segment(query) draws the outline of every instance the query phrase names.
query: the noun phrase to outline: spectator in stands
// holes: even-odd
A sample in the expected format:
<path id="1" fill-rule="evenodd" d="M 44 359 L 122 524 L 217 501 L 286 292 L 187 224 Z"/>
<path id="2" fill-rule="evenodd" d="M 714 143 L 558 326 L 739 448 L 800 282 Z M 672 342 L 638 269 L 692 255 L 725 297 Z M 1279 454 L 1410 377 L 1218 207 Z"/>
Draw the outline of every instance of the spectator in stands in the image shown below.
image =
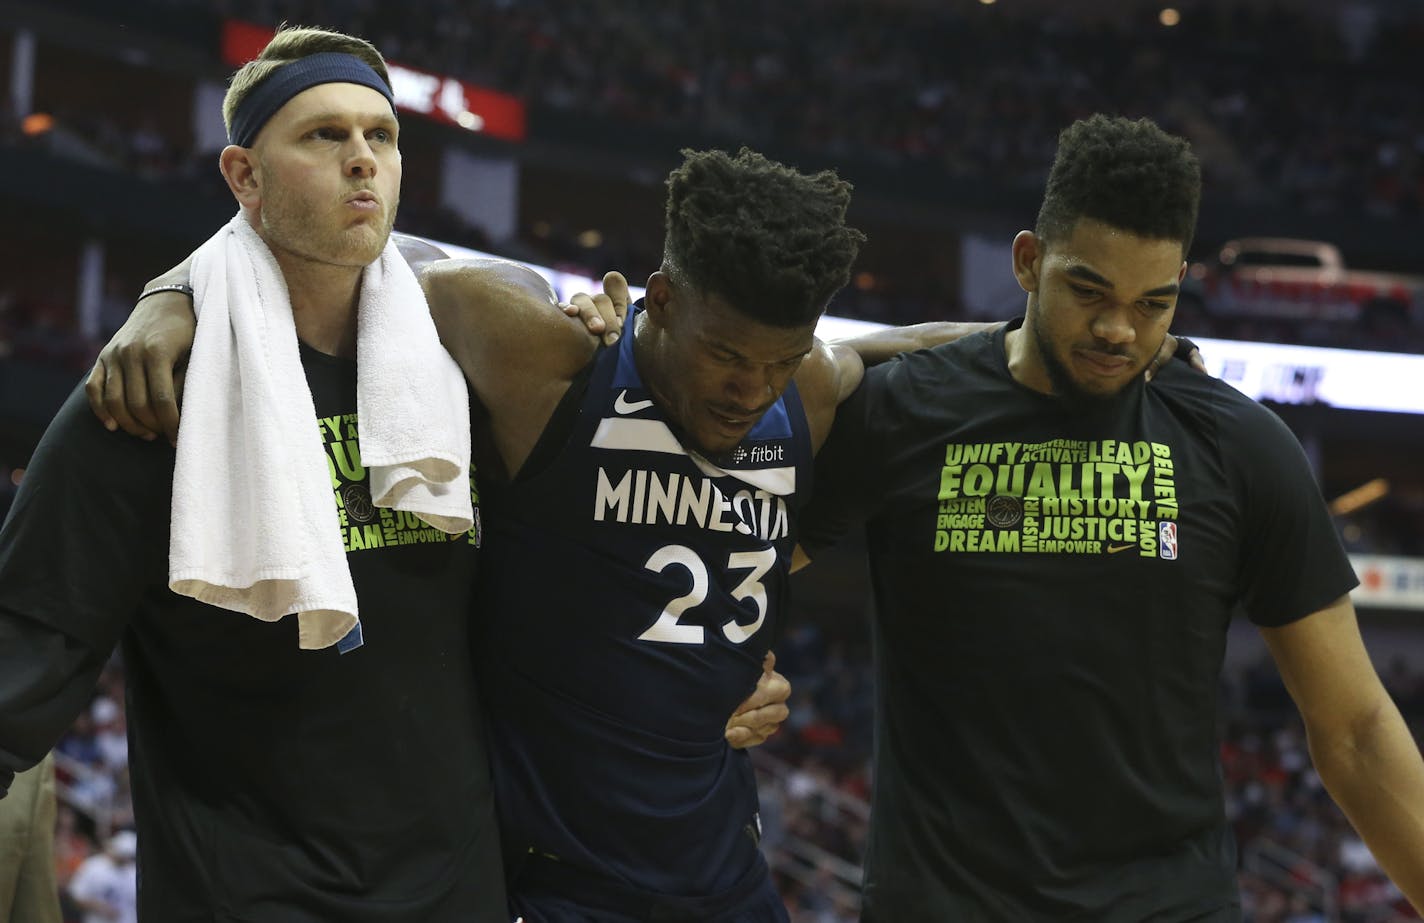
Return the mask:
<path id="1" fill-rule="evenodd" d="M 128 763 L 128 744 L 125 708 L 110 697 L 102 696 L 95 700 L 91 708 L 91 716 L 96 730 L 95 743 L 102 766 L 111 773 L 116 773 L 126 768 Z"/>
<path id="2" fill-rule="evenodd" d="M 96 851 L 95 841 L 81 829 L 78 816 L 74 808 L 67 804 L 60 804 L 57 811 L 53 852 L 53 861 L 56 880 L 62 890 L 66 890 L 69 881 L 85 859 Z"/>
<path id="3" fill-rule="evenodd" d="M 80 866 L 69 883 L 68 893 L 84 915 L 82 923 L 138 923 L 137 864 L 138 839 L 134 831 L 122 830 L 112 835 L 105 843 L 103 851 L 86 859 Z"/>

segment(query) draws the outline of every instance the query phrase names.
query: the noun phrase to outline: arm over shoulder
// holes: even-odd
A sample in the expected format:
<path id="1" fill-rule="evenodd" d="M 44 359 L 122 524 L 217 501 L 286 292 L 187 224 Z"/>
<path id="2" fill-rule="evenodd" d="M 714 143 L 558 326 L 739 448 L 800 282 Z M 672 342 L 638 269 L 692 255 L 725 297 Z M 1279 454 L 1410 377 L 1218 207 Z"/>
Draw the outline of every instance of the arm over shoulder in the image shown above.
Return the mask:
<path id="1" fill-rule="evenodd" d="M 855 351 L 867 366 L 877 365 L 899 354 L 940 345 L 976 333 L 991 331 L 1003 326 L 1003 322 L 958 322 L 943 321 L 904 326 L 889 327 L 837 341 L 838 344 Z"/>
<path id="2" fill-rule="evenodd" d="M 586 362 L 597 344 L 579 322 L 556 309 L 557 299 L 548 282 L 534 270 L 519 264 L 501 260 L 451 259 L 428 264 L 419 274 L 441 337 L 478 391 L 490 380 L 524 372 L 539 378 L 549 375 L 573 376 Z"/>
<path id="3" fill-rule="evenodd" d="M 836 416 L 838 406 L 855 391 L 864 375 L 865 367 L 858 353 L 845 345 L 824 343 L 818 340 L 797 371 L 795 379 L 810 429 L 813 447 L 818 451 L 826 440 Z"/>
<path id="4" fill-rule="evenodd" d="M 818 453 L 811 499 L 799 514 L 798 567 L 821 550 L 833 545 L 851 528 L 871 515 L 880 499 L 877 488 L 882 482 L 879 473 L 885 455 L 877 450 L 882 434 L 877 431 L 877 406 L 884 392 L 885 373 L 891 366 L 882 366 L 855 374 L 853 391 L 836 406 L 833 425 Z"/>
<path id="5" fill-rule="evenodd" d="M 392 237 L 400 253 L 414 271 L 418 273 L 431 263 L 448 258 L 448 253 L 423 238 L 395 231 Z"/>
<path id="6" fill-rule="evenodd" d="M 487 408 L 494 440 L 507 470 L 516 473 L 575 376 L 588 362 L 599 344 L 578 320 L 557 309 L 555 293 L 541 275 L 524 266 L 501 260 L 445 260 L 429 264 L 419 274 L 441 340 L 460 366 L 480 402 Z"/>

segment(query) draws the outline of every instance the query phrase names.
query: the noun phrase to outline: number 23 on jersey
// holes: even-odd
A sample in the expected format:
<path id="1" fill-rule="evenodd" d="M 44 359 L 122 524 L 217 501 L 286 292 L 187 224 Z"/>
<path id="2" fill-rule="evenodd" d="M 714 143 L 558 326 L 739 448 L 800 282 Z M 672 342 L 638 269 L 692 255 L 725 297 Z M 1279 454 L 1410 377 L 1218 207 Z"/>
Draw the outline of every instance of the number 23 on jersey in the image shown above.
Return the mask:
<path id="1" fill-rule="evenodd" d="M 638 636 L 639 640 L 679 644 L 699 645 L 705 642 L 705 626 L 681 622 L 683 616 L 706 600 L 709 589 L 709 575 L 707 566 L 699 555 L 688 546 L 672 544 L 658 549 L 645 564 L 646 569 L 660 573 L 673 566 L 680 566 L 686 569 L 693 580 L 689 592 L 668 602 L 652 625 Z M 766 588 L 760 581 L 777 563 L 777 551 L 771 547 L 755 551 L 730 553 L 726 565 L 728 572 L 747 571 L 744 580 L 730 591 L 735 600 L 751 600 L 756 612 L 756 620 L 744 626 L 733 617 L 721 625 L 721 632 L 733 644 L 741 644 L 753 636 L 764 624 L 767 610 Z"/>

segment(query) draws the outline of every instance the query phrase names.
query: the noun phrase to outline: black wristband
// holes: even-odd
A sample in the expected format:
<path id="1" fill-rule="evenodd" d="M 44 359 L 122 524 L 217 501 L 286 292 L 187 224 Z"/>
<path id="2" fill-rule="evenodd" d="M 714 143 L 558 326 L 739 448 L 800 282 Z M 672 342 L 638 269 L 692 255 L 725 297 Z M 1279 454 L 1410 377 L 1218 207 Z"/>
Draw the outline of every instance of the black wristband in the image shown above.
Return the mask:
<path id="1" fill-rule="evenodd" d="M 151 287 L 143 291 L 135 301 L 141 301 L 149 296 L 164 292 L 178 292 L 187 296 L 191 299 L 194 298 L 194 291 L 191 286 L 184 284 L 164 284 Z"/>

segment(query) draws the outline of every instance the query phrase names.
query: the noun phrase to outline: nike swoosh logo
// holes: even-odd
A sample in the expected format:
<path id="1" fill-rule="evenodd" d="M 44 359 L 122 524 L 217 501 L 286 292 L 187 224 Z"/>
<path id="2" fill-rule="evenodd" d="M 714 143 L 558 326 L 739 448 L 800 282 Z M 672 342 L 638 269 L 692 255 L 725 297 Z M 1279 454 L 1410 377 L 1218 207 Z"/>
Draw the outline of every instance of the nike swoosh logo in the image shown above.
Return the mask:
<path id="1" fill-rule="evenodd" d="M 1118 546 L 1109 546 L 1106 551 L 1110 554 L 1116 553 L 1136 547 L 1134 544 L 1126 544 Z"/>
<path id="2" fill-rule="evenodd" d="M 623 390 L 616 398 L 614 404 L 614 409 L 616 413 L 624 415 L 637 412 L 652 406 L 654 402 L 648 399 L 630 402 L 626 400 L 627 395 L 627 391 Z"/>

